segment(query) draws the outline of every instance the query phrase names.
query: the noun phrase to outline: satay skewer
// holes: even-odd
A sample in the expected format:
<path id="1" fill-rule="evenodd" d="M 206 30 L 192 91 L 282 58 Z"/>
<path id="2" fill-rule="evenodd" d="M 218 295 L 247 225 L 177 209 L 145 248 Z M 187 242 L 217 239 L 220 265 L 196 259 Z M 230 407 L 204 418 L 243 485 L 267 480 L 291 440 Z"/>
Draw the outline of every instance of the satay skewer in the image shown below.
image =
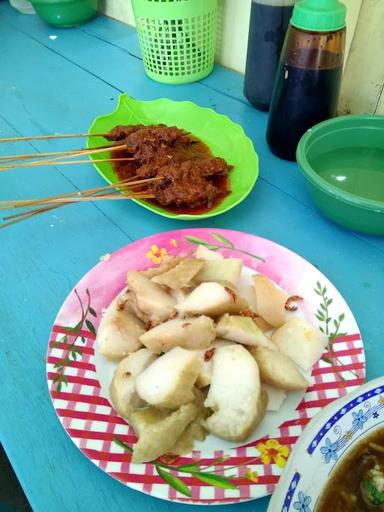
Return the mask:
<path id="1" fill-rule="evenodd" d="M 69 197 L 57 198 L 39 204 L 44 204 L 48 206 L 60 206 L 80 202 L 84 202 L 106 200 L 114 200 L 135 199 L 154 198 L 154 195 L 149 193 L 132 192 L 129 194 L 121 194 L 115 193 L 100 195 L 85 196 L 81 196 L 73 195 Z M 28 210 L 23 212 L 9 215 L 2 218 L 5 220 L 22 216 L 31 211 L 37 211 L 35 210 Z"/>
<path id="2" fill-rule="evenodd" d="M 141 179 L 136 177 L 132 177 L 125 180 L 119 181 L 113 184 L 100 187 L 97 187 L 77 192 L 71 192 L 37 199 L 15 200 L 0 200 L 0 210 L 5 210 L 25 207 L 28 206 L 35 206 L 52 202 L 63 199 L 85 197 L 97 197 L 97 194 L 106 192 L 112 189 L 123 190 L 129 190 L 130 187 L 135 187 L 149 184 L 163 178 L 159 177 Z M 127 197 L 125 194 L 122 198 Z M 140 195 L 140 192 L 136 193 Z"/>
<path id="3" fill-rule="evenodd" d="M 64 156 L 65 155 L 74 155 L 72 156 L 80 155 L 85 152 L 90 150 L 87 148 L 83 148 L 76 150 L 54 151 L 53 152 L 31 153 L 11 155 L 1 155 L 0 158 L 1 161 L 5 161 L 16 160 L 14 161 L 29 159 L 33 159 L 37 158 L 55 156 L 60 155 Z M 100 149 L 105 148 L 106 150 L 112 146 L 110 145 L 106 145 L 93 149 Z"/>
<path id="4" fill-rule="evenodd" d="M 78 202 L 77 200 L 68 200 L 67 202 L 63 202 L 60 204 L 54 204 L 40 208 L 36 209 L 31 209 L 24 212 L 18 214 L 14 214 L 3 218 L 3 220 L 8 220 L 8 221 L 0 225 L 0 229 L 4 228 L 30 218 L 37 215 L 56 209 L 60 207 Z M 136 194 L 128 196 L 117 196 L 108 195 L 100 197 L 99 196 L 86 198 L 89 201 L 99 200 L 124 199 L 149 199 L 154 198 L 154 194 Z"/>
<path id="5" fill-rule="evenodd" d="M 145 185 L 161 178 L 157 178 L 137 179 L 131 178 L 107 186 L 84 190 L 78 193 L 68 193 L 44 198 L 28 200 L 16 200 L 0 201 L 0 209 L 4 210 L 29 206 L 35 207 L 22 212 L 9 215 L 3 218 L 6 222 L 0 225 L 0 229 L 17 223 L 42 213 L 44 213 L 63 206 L 79 202 L 111 200 L 134 199 L 150 199 L 156 197 L 148 191 L 135 192 L 127 188 L 141 185 Z M 118 192 L 107 194 L 104 193 L 112 188 L 119 189 L 125 189 L 124 195 Z"/>
<path id="6" fill-rule="evenodd" d="M 107 162 L 130 161 L 136 160 L 131 157 L 121 157 L 119 158 L 111 158 L 91 160 L 84 159 L 78 160 L 74 160 L 66 161 L 68 160 L 59 161 L 59 159 L 51 159 L 44 162 L 39 160 L 39 165 L 32 165 L 34 162 L 28 164 L 24 164 L 23 167 L 31 167 L 29 166 L 38 167 L 52 165 L 60 165 L 85 164 L 89 164 Z M 8 170 L 20 167 L 22 167 L 17 165 L 15 166 L 0 166 L 0 171 L 4 170 Z M 72 156 L 78 156 L 76 155 L 69 155 Z"/>
<path id="7" fill-rule="evenodd" d="M 78 134 L 62 134 L 40 135 L 32 136 L 20 137 L 0 138 L 0 143 L 7 142 L 17 142 L 35 140 L 40 140 L 63 139 L 70 138 L 93 137 L 104 137 L 108 135 L 108 133 L 80 133 Z"/>
<path id="8" fill-rule="evenodd" d="M 18 164 L 7 166 L 0 166 L 0 172 L 1 172 L 13 169 L 29 167 L 35 167 L 49 165 L 53 165 L 72 156 L 79 156 L 78 150 L 71 153 L 67 151 L 62 153 L 61 155 L 51 159 L 44 159 L 31 162 Z M 108 146 L 85 150 L 81 152 L 81 156 L 86 156 L 101 153 L 106 151 L 113 152 L 118 150 L 127 149 L 125 144 L 115 146 Z M 87 160 L 84 160 L 84 162 L 91 163 Z"/>

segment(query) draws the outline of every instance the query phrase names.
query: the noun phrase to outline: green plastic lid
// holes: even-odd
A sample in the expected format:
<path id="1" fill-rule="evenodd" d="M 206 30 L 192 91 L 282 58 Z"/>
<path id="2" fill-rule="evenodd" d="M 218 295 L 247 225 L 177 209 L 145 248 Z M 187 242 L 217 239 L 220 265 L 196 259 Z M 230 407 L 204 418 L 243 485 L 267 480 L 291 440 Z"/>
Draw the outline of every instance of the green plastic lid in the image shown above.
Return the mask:
<path id="1" fill-rule="evenodd" d="M 346 6 L 338 0 L 301 0 L 295 4 L 292 17 L 290 23 L 295 27 L 300 29 L 325 32 L 323 31 L 333 31 L 341 29 L 345 26 Z"/>

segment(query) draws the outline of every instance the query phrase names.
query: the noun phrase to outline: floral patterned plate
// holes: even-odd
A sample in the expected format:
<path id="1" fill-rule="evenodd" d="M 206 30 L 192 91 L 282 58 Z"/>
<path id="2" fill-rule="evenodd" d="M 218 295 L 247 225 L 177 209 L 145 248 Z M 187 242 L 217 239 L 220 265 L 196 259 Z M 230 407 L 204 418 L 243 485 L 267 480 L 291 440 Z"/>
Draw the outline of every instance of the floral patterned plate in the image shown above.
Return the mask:
<path id="1" fill-rule="evenodd" d="M 68 296 L 58 314 L 51 332 L 47 356 L 47 375 L 49 389 L 53 404 L 60 421 L 73 441 L 85 455 L 101 469 L 127 486 L 163 499 L 200 504 L 222 504 L 253 499 L 272 493 L 293 446 L 309 420 L 329 403 L 353 390 L 364 382 L 365 362 L 363 346 L 358 328 L 351 312 L 341 295 L 320 271 L 296 254 L 268 240 L 240 232 L 215 229 L 186 229 L 156 235 L 135 242 L 110 255 L 102 257 L 100 262 L 84 276 Z M 265 274 L 290 295 L 297 294 L 304 298 L 301 304 L 301 313 L 329 336 L 329 345 L 312 372 L 313 383 L 304 394 L 291 393 L 279 413 L 269 412 L 251 438 L 243 445 L 234 445 L 209 435 L 204 443 L 196 444 L 192 454 L 173 460 L 164 458 L 145 464 L 131 464 L 130 453 L 136 439 L 133 430 L 114 410 L 108 398 L 108 382 L 114 368 L 99 355 L 95 341 L 98 325 L 103 311 L 125 286 L 126 272 L 130 269 L 143 269 L 160 263 L 166 254 L 187 255 L 194 251 L 198 245 L 203 245 L 228 257 L 242 257 L 248 275 L 256 271 Z"/>
<path id="2" fill-rule="evenodd" d="M 383 428 L 384 418 L 384 377 L 380 377 L 363 385 L 347 396 L 341 398 L 329 405 L 311 421 L 295 446 L 282 476 L 270 502 L 268 512 L 315 512 L 318 501 L 325 484 L 340 460 L 347 452 L 366 436 L 371 434 L 376 429 Z M 312 478 L 315 473 L 317 478 Z"/>

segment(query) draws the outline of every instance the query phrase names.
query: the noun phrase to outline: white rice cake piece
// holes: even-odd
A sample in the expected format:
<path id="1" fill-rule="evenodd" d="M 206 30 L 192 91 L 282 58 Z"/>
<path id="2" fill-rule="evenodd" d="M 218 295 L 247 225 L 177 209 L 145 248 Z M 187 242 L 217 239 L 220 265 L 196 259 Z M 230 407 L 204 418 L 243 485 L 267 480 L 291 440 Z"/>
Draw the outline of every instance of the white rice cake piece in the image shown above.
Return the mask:
<path id="1" fill-rule="evenodd" d="M 213 369 L 213 360 L 216 349 L 220 347 L 230 345 L 234 343 L 231 341 L 219 339 L 215 339 L 206 349 L 198 350 L 195 352 L 197 353 L 201 363 L 200 370 L 198 377 L 196 381 L 196 385 L 199 389 L 207 386 L 211 384 Z"/>
<path id="2" fill-rule="evenodd" d="M 140 338 L 141 343 L 153 352 L 157 353 L 166 352 L 177 346 L 187 349 L 197 349 L 206 348 L 216 338 L 216 333 L 214 321 L 210 317 L 204 316 L 181 319 L 174 319 L 164 322 L 144 333 Z"/>
<path id="3" fill-rule="evenodd" d="M 329 341 L 327 336 L 303 318 L 292 318 L 272 334 L 272 339 L 280 350 L 289 357 L 305 371 L 310 370 L 315 363 L 319 360 L 325 349 Z"/>
<path id="4" fill-rule="evenodd" d="M 127 273 L 127 280 L 130 290 L 134 293 L 136 305 L 143 313 L 149 317 L 150 321 L 154 324 L 167 320 L 173 314 L 176 303 L 176 300 L 167 293 L 164 290 L 161 286 L 155 283 L 141 273 L 136 271 L 132 271 Z"/>
<path id="5" fill-rule="evenodd" d="M 139 375 L 136 381 L 136 389 L 140 397 L 148 403 L 157 407 L 163 408 L 176 409 L 182 405 L 194 400 L 193 387 L 199 373 L 200 367 L 200 362 L 196 353 L 179 347 L 175 347 L 157 359 Z"/>
<path id="6" fill-rule="evenodd" d="M 181 289 L 190 286 L 191 282 L 198 274 L 204 266 L 204 262 L 197 259 L 182 259 L 174 268 L 162 274 L 153 277 L 151 281 L 174 290 Z"/>
<path id="7" fill-rule="evenodd" d="M 97 339 L 101 354 L 107 359 L 113 361 L 119 361 L 126 357 L 129 353 L 134 352 L 142 346 L 139 337 L 145 333 L 145 327 L 143 322 L 132 313 L 129 306 L 119 296 L 112 301 L 106 310 L 98 328 Z"/>
<path id="8" fill-rule="evenodd" d="M 271 350 L 265 347 L 259 346 L 250 348 L 251 353 L 255 358 L 259 368 L 261 381 L 274 387 L 288 391 L 292 391 L 305 389 L 309 386 L 309 382 L 304 377 L 294 362 L 289 357 L 279 350 Z"/>
<path id="9" fill-rule="evenodd" d="M 110 386 L 110 392 L 111 400 L 118 414 L 127 419 L 129 419 L 131 413 L 135 408 L 142 407 L 145 403 L 139 396 L 136 391 L 135 381 L 138 375 L 156 359 L 156 355 L 144 348 L 130 354 L 119 363 L 114 373 Z"/>
<path id="10" fill-rule="evenodd" d="M 261 330 L 251 318 L 242 316 L 225 314 L 219 320 L 216 326 L 216 331 L 218 336 L 245 345 L 270 347 L 272 351 L 275 348 L 271 340 L 267 338 Z"/>
<path id="11" fill-rule="evenodd" d="M 242 260 L 237 258 L 226 258 L 221 260 L 208 260 L 204 261 L 201 269 L 194 278 L 198 282 L 215 282 L 224 281 L 236 286 L 238 284 L 243 266 Z"/>
<path id="12" fill-rule="evenodd" d="M 175 307 L 183 314 L 205 315 L 215 317 L 220 316 L 226 313 L 237 313 L 247 308 L 247 303 L 237 292 L 232 286 L 213 282 L 202 283 L 189 294 L 184 302 Z"/>
<path id="13" fill-rule="evenodd" d="M 287 321 L 287 312 L 285 308 L 285 305 L 288 298 L 288 295 L 277 287 L 270 279 L 263 275 L 257 274 L 252 277 L 256 294 L 257 313 L 270 324 L 275 327 L 279 327 Z"/>
<path id="14" fill-rule="evenodd" d="M 217 436 L 231 441 L 242 442 L 246 440 L 264 416 L 267 403 L 267 396 L 262 391 L 258 368 L 255 359 L 242 345 L 235 344 L 217 348 L 213 362 L 213 372 L 211 385 L 204 405 L 212 409 L 213 413 L 205 422 L 206 428 L 212 433 Z"/>

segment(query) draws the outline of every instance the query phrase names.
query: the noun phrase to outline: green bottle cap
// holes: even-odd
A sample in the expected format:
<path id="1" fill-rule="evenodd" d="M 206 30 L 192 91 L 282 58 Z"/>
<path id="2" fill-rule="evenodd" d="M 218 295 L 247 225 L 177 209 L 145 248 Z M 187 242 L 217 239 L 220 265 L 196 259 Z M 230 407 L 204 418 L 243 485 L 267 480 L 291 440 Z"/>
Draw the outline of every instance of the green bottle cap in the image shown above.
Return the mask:
<path id="1" fill-rule="evenodd" d="M 292 16 L 290 22 L 294 27 L 305 30 L 322 32 L 339 30 L 345 26 L 346 6 L 338 0 L 301 0 L 295 4 Z"/>

